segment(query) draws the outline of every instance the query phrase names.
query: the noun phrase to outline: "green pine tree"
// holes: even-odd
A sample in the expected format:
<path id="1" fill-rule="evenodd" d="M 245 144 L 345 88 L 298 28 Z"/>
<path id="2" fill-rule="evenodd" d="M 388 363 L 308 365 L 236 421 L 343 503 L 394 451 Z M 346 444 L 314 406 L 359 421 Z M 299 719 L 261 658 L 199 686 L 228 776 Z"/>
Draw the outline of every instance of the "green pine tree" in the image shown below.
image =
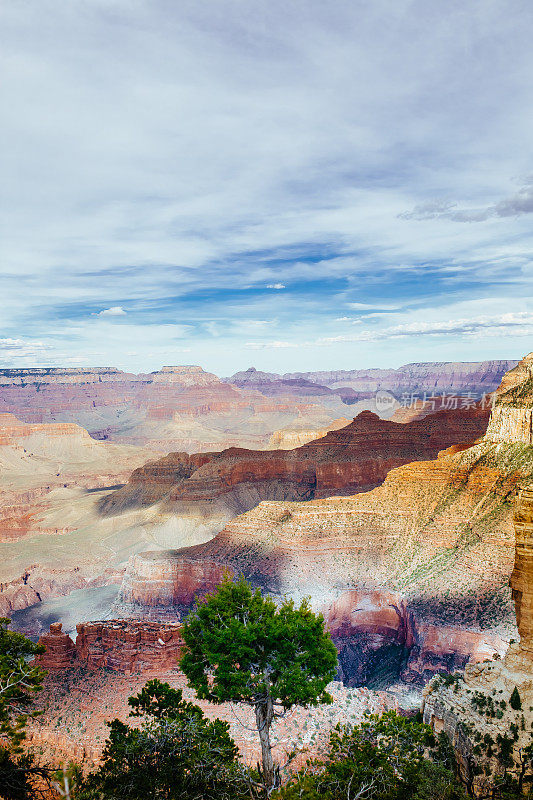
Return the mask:
<path id="1" fill-rule="evenodd" d="M 242 702 L 253 707 L 262 751 L 262 775 L 267 794 L 279 783 L 279 768 L 274 764 L 270 739 L 270 731 L 273 720 L 295 705 L 307 706 L 333 701 L 325 688 L 336 675 L 337 654 L 321 615 L 314 615 L 306 599 L 297 608 L 292 600 L 286 600 L 278 607 L 271 598 L 262 596 L 259 590 L 254 591 L 242 576 L 236 583 L 227 575 L 216 591 L 199 602 L 194 612 L 187 617 L 182 632 L 186 646 L 179 665 L 199 697 L 215 703 Z"/>
<path id="2" fill-rule="evenodd" d="M 510 706 L 515 710 L 521 710 L 522 706 L 520 695 L 518 690 L 516 686 L 515 686 L 512 693 L 510 697 Z"/>

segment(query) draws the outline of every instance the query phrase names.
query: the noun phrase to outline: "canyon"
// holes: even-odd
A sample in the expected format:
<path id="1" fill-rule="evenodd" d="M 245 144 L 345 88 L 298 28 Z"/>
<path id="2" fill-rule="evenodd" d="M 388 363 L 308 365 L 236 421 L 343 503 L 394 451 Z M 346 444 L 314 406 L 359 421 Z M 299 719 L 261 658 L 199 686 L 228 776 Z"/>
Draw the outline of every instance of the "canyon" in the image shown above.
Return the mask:
<path id="1" fill-rule="evenodd" d="M 366 682 L 374 672 L 375 653 L 392 645 L 389 662 L 404 675 L 420 682 L 434 667 L 432 653 L 443 625 L 456 623 L 432 618 L 423 631 L 419 619 L 435 601 L 409 596 L 402 580 L 389 581 L 390 560 L 397 556 L 396 570 L 413 555 L 413 511 L 421 502 L 411 486 L 421 482 L 428 497 L 448 492 L 454 482 L 461 499 L 453 513 L 462 517 L 478 504 L 493 473 L 487 473 L 466 503 L 463 488 L 470 469 L 459 464 L 466 445 L 484 434 L 490 404 L 475 404 L 469 394 L 482 389 L 491 390 L 506 361 L 471 365 L 421 365 L 404 384 L 416 389 L 420 376 L 435 383 L 464 394 L 463 401 L 442 412 L 418 399 L 407 409 L 397 404 L 389 411 L 405 423 L 384 420 L 366 410 L 352 422 L 334 414 L 340 408 L 359 408 L 308 384 L 310 378 L 288 378 L 289 386 L 273 397 L 226 383 L 196 367 L 167 368 L 147 376 L 133 376 L 111 369 L 3 370 L 0 375 L 0 398 L 24 407 L 25 422 L 6 411 L 0 418 L 0 459 L 4 507 L 0 601 L 0 613 L 11 615 L 42 604 L 42 617 L 36 611 L 30 629 L 37 634 L 68 612 L 71 630 L 121 588 L 112 616 L 144 615 L 156 622 L 167 607 L 170 622 L 189 607 L 197 594 L 214 587 L 225 569 L 243 570 L 259 585 L 273 592 L 313 593 L 315 604 L 328 612 L 334 603 L 350 604 L 349 593 L 356 591 L 355 607 L 376 603 L 375 590 L 397 594 L 401 617 L 395 628 L 387 623 L 385 633 L 365 631 L 368 641 L 356 651 L 345 623 L 338 630 L 343 676 L 350 683 Z M 255 409 L 288 406 L 292 423 L 266 432 L 261 441 L 271 448 L 275 440 L 292 448 L 267 451 L 232 446 L 224 451 L 182 451 L 157 459 L 157 439 L 142 435 L 143 446 L 123 443 L 136 436 L 125 419 L 121 434 L 95 440 L 78 423 L 55 417 L 82 417 L 80 422 L 119 407 L 145 403 L 143 413 L 164 416 L 180 402 L 203 418 L 215 413 L 199 401 L 222 391 L 236 403 L 253 401 Z M 498 650 L 508 632 L 506 619 L 491 632 L 474 631 L 447 656 L 449 663 L 463 663 L 471 651 Z M 505 590 L 489 591 L 479 607 L 509 606 Z M 306 415 L 311 395 L 333 405 L 319 407 L 319 428 Z M 373 549 L 384 534 L 389 537 L 389 563 L 383 567 Z M 452 444 L 456 447 L 434 462 L 438 452 Z M 496 556 L 495 573 L 502 572 L 502 556 Z M 419 611 L 413 610 L 415 601 L 427 604 Z M 319 440 L 304 441 L 316 431 Z M 447 462 L 454 464 L 453 478 Z"/>
<path id="2" fill-rule="evenodd" d="M 106 733 L 105 718 L 127 715 L 126 698 L 152 674 L 188 691 L 177 665 L 181 644 L 179 620 L 200 596 L 216 587 L 226 571 L 242 574 L 273 597 L 310 595 L 313 607 L 323 612 L 339 653 L 339 683 L 334 684 L 335 710 L 296 711 L 275 733 L 281 747 L 312 746 L 338 721 L 359 722 L 365 712 L 396 708 L 401 693 L 432 680 L 424 694 L 425 718 L 437 730 L 448 729 L 467 767 L 469 752 L 456 712 L 470 707 L 470 697 L 462 693 L 452 706 L 446 686 L 432 679 L 435 673 L 465 671 L 465 680 L 493 687 L 492 674 L 499 674 L 497 690 L 506 693 L 518 680 L 521 694 L 529 703 L 528 685 L 519 670 L 531 670 L 532 601 L 530 553 L 531 501 L 525 486 L 533 482 L 533 449 L 530 437 L 532 353 L 502 379 L 491 414 L 485 404 L 466 403 L 464 408 L 436 412 L 420 402 L 393 412 L 404 422 L 383 420 L 369 411 L 313 440 L 286 450 L 260 451 L 236 446 L 217 452 L 155 454 L 134 469 L 120 487 L 88 486 L 81 497 L 79 487 L 64 486 L 78 515 L 84 503 L 88 525 L 55 535 L 23 536 L 1 543 L 5 553 L 23 542 L 28 553 L 34 541 L 64 542 L 43 565 L 38 560 L 16 580 L 20 608 L 32 600 L 31 593 L 53 576 L 52 563 L 80 589 L 121 583 L 118 596 L 105 618 L 78 621 L 75 640 L 54 620 L 40 639 L 46 650 L 38 660 L 48 671 L 42 702 L 47 714 L 30 726 L 29 742 L 98 762 Z M 145 548 L 156 537 L 154 519 L 175 520 L 168 540 L 183 541 L 185 514 L 196 527 L 206 523 L 205 540 L 180 549 Z M 228 720 L 243 757 L 257 758 L 255 738 L 246 732 L 246 719 L 236 721 L 231 708 L 217 707 L 214 713 Z M 7 419 L 0 449 L 30 442 L 33 432 L 9 433 L 6 427 L 44 425 Z M 69 718 L 68 732 L 58 738 L 56 719 Z M 507 646 L 516 633 L 515 610 L 522 644 Z M 209 526 L 218 513 L 221 530 L 213 536 Z M 99 448 L 124 446 L 87 438 Z M 63 591 L 58 575 L 50 594 Z M 114 546 L 113 559 L 97 550 Z"/>
<path id="3" fill-rule="evenodd" d="M 0 370 L 0 410 L 14 414 L 26 423 L 74 422 L 86 429 L 93 438 L 149 448 L 161 452 L 177 449 L 193 452 L 211 450 L 231 446 L 266 447 L 273 433 L 294 422 L 315 429 L 321 429 L 340 416 L 345 406 L 341 398 L 328 390 L 321 392 L 315 384 L 309 383 L 309 391 L 298 394 L 287 392 L 286 396 L 274 397 L 227 383 L 198 366 L 173 366 L 152 373 L 135 375 L 112 368 L 55 368 L 27 370 Z M 333 395 L 324 401 L 323 393 Z"/>
<path id="4" fill-rule="evenodd" d="M 107 587 L 120 585 L 127 560 L 142 551 L 200 544 L 209 540 L 236 516 L 266 499 L 291 501 L 364 490 L 381 482 L 390 468 L 416 458 L 431 458 L 445 444 L 470 440 L 482 434 L 489 412 L 466 402 L 454 412 L 441 412 L 440 422 L 405 426 L 382 420 L 370 412 L 360 414 L 355 423 L 339 418 L 316 432 L 323 435 L 318 442 L 279 451 L 259 451 L 234 447 L 223 451 L 173 454 L 152 462 L 157 450 L 107 439 L 97 440 L 74 422 L 22 422 L 9 412 L 0 415 L 0 461 L 3 516 L 0 525 L 0 545 L 3 557 L 0 569 L 0 613 L 10 615 L 33 605 L 80 592 L 92 592 L 95 599 L 110 596 Z M 124 375 L 114 370 L 54 370 L 28 375 L 28 371 L 4 371 L 2 379 L 16 389 L 30 387 L 34 398 L 49 390 L 61 397 L 67 380 L 82 393 L 76 398 L 63 400 L 66 408 L 89 392 L 88 408 L 94 400 L 93 392 L 124 386 Z M 196 368 L 171 368 L 152 375 L 151 385 L 177 386 L 177 397 L 188 391 L 201 392 L 205 385 L 219 387 L 219 380 Z M 294 445 L 304 430 L 304 441 L 315 431 L 292 400 L 285 401 L 297 413 L 292 432 L 284 428 L 268 437 L 285 437 L 285 445 Z"/>
<path id="5" fill-rule="evenodd" d="M 513 605 L 508 584 L 514 557 L 513 507 L 517 490 L 533 478 L 533 455 L 527 427 L 531 398 L 530 380 L 533 357 L 531 353 L 502 380 L 486 435 L 471 446 L 459 444 L 443 449 L 437 458 L 410 463 L 390 470 L 381 487 L 347 497 L 333 497 L 305 502 L 265 501 L 228 523 L 220 533 L 205 544 L 166 553 L 138 554 L 128 563 L 117 608 L 132 615 L 166 613 L 159 582 L 163 570 L 168 581 L 163 598 L 173 597 L 173 612 L 191 596 L 191 575 L 200 577 L 194 593 L 201 594 L 212 585 L 203 579 L 203 565 L 226 567 L 243 575 L 272 595 L 311 596 L 314 606 L 333 614 L 330 627 L 340 647 L 343 676 L 348 683 L 366 682 L 376 663 L 385 659 L 397 678 L 422 684 L 439 670 L 463 667 L 470 658 L 481 659 L 495 652 L 503 653 L 516 628 Z M 340 606 L 349 609 L 349 622 L 331 610 Z M 180 582 L 187 585 L 187 592 L 180 592 Z M 501 425 L 513 435 L 501 434 Z"/>

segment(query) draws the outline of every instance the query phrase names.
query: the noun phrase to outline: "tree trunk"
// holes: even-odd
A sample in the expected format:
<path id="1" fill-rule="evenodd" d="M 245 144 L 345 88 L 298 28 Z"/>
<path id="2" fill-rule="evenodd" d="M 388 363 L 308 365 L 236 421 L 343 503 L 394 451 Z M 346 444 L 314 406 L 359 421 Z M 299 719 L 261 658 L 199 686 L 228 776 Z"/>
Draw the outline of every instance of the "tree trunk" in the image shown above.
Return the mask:
<path id="1" fill-rule="evenodd" d="M 276 788 L 277 782 L 276 772 L 273 760 L 270 739 L 270 729 L 273 718 L 273 707 L 271 699 L 269 695 L 264 703 L 258 704 L 255 709 L 257 727 L 261 744 L 262 754 L 263 777 L 267 796 Z"/>

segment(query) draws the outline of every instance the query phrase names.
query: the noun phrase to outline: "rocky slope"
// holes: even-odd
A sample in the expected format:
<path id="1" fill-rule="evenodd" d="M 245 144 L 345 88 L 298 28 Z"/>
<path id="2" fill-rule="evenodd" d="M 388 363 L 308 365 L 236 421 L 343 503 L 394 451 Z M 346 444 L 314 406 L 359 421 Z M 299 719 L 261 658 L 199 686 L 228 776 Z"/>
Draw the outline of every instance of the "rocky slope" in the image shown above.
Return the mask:
<path id="1" fill-rule="evenodd" d="M 423 718 L 437 732 L 446 731 L 456 751 L 465 782 L 474 788 L 478 795 L 489 796 L 504 772 L 508 772 L 525 787 L 533 780 L 532 760 L 524 756 L 531 743 L 531 730 L 533 723 L 533 557 L 531 546 L 533 535 L 533 491 L 525 489 L 520 492 L 514 518 L 516 543 L 514 568 L 510 580 L 515 604 L 519 641 L 511 644 L 503 660 L 495 658 L 485 660 L 480 664 L 467 666 L 464 675 L 445 681 L 436 678 L 424 689 Z"/>
<path id="2" fill-rule="evenodd" d="M 139 556 L 128 565 L 121 598 L 124 607 L 132 611 L 158 605 L 157 591 L 152 592 L 149 573 L 153 572 L 155 588 L 160 562 L 171 559 L 175 576 L 201 574 L 200 564 L 206 562 L 229 566 L 275 594 L 311 595 L 315 606 L 331 609 L 334 602 L 353 606 L 349 591 L 365 599 L 361 607 L 363 612 L 371 594 L 373 607 L 388 609 L 381 624 L 374 613 L 378 629 L 369 638 L 364 613 L 357 614 L 359 599 L 350 611 L 349 648 L 343 650 L 344 634 L 338 633 L 342 668 L 347 679 L 358 683 L 382 659 L 405 679 L 422 682 L 439 669 L 463 665 L 473 653 L 486 654 L 493 650 L 502 650 L 514 628 L 514 617 L 508 585 L 514 554 L 512 511 L 516 489 L 533 476 L 533 451 L 526 431 L 511 442 L 501 442 L 497 421 L 502 407 L 521 418 L 523 406 L 529 403 L 527 389 L 533 354 L 529 355 L 502 383 L 487 436 L 472 447 L 448 447 L 437 460 L 411 463 L 390 471 L 382 487 L 350 497 L 313 500 L 307 503 L 265 502 L 228 524 L 223 531 L 207 544 L 160 556 Z M 397 607 L 396 622 L 390 626 L 390 608 Z M 142 565 L 142 592 L 136 576 Z M 200 578 L 196 592 L 206 590 Z M 515 395 L 510 403 L 510 381 Z M 437 419 L 436 415 L 418 423 Z"/>

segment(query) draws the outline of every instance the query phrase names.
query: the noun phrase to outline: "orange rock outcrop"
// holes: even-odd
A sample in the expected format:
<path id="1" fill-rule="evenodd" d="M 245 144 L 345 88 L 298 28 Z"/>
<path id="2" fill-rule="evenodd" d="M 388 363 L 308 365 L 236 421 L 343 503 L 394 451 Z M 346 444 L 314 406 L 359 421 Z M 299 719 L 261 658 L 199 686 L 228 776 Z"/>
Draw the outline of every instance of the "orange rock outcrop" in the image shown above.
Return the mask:
<path id="1" fill-rule="evenodd" d="M 88 669 L 108 669 L 125 674 L 149 672 L 163 673 L 176 667 L 183 642 L 178 624 L 128 620 L 106 620 L 78 624 L 76 642 L 63 632 L 61 623 L 51 623 L 49 634 L 42 635 L 38 642 L 45 647 L 45 652 L 36 657 L 36 661 L 43 669 L 55 673 L 67 670 L 74 665 Z"/>
<path id="2" fill-rule="evenodd" d="M 38 643 L 45 648 L 45 652 L 36 657 L 36 661 L 42 668 L 52 672 L 67 670 L 71 667 L 76 657 L 76 649 L 74 643 L 70 637 L 62 631 L 62 623 L 51 623 L 49 633 L 41 636 Z"/>
<path id="3" fill-rule="evenodd" d="M 163 672 L 176 667 L 183 641 L 181 637 L 179 624 L 163 624 L 144 621 L 140 622 L 128 620 L 109 620 L 101 622 L 90 622 L 77 625 L 76 649 L 78 662 L 88 668 L 104 668 L 124 673 L 141 672 Z"/>

